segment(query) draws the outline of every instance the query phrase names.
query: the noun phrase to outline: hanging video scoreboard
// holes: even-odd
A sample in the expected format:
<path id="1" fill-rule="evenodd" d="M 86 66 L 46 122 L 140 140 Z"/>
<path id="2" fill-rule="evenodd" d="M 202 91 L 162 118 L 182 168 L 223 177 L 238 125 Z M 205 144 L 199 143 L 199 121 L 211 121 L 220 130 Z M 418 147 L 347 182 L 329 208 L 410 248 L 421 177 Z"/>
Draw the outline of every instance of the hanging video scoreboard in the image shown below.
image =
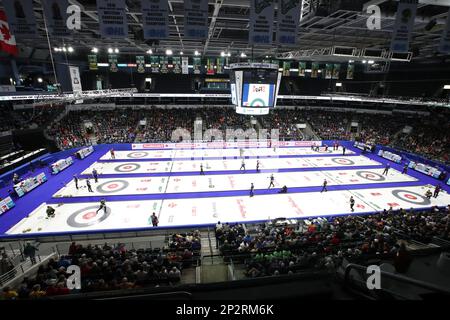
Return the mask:
<path id="1" fill-rule="evenodd" d="M 240 114 L 255 115 L 264 115 L 269 113 L 270 109 L 275 108 L 282 74 L 278 69 L 278 65 L 266 63 L 240 63 L 230 65 L 231 72 L 230 75 L 230 86 L 232 98 L 232 102 L 236 107 L 236 112 Z"/>

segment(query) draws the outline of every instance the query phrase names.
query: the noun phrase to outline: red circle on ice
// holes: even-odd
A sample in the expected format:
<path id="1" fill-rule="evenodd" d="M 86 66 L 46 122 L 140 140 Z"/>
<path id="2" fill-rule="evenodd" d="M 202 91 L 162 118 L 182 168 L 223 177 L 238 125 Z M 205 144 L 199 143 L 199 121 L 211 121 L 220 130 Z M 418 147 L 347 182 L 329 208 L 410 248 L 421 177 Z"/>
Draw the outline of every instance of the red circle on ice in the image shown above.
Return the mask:
<path id="1" fill-rule="evenodd" d="M 114 184 L 116 183 L 109 185 L 106 187 L 109 189 L 114 189 L 118 187 L 118 184 Z"/>
<path id="2" fill-rule="evenodd" d="M 413 195 L 409 194 L 405 194 L 404 196 L 409 199 L 412 200 L 417 200 L 417 197 Z"/>
<path id="3" fill-rule="evenodd" d="M 123 169 L 130 169 L 132 167 L 128 165 L 129 166 L 124 166 Z"/>
<path id="4" fill-rule="evenodd" d="M 96 215 L 96 213 L 92 211 L 92 212 L 85 213 L 82 217 L 83 219 L 88 220 L 94 218 Z"/>

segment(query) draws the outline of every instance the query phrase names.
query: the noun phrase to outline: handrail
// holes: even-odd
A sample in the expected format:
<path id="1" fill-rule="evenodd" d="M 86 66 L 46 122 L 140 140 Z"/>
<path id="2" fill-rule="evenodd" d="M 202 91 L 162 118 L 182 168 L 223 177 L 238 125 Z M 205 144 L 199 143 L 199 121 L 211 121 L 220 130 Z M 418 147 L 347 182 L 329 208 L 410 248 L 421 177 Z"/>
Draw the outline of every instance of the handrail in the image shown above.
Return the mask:
<path id="1" fill-rule="evenodd" d="M 450 295 L 450 289 L 445 288 L 419 280 L 414 279 L 380 270 L 380 274 L 389 278 L 397 280 L 406 283 L 410 284 L 429 290 L 447 295 Z M 345 268 L 344 281 L 344 285 L 348 286 L 347 285 L 350 280 L 350 271 L 353 269 L 366 272 L 367 268 L 366 266 L 350 263 Z"/>

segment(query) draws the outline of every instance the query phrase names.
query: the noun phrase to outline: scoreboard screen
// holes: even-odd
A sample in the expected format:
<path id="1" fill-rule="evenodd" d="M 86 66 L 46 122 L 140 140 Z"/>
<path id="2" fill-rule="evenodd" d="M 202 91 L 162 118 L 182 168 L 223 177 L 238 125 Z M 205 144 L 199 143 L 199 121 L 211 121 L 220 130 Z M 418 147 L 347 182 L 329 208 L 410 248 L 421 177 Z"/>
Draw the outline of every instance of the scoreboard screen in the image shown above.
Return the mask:
<path id="1" fill-rule="evenodd" d="M 275 90 L 278 74 L 277 70 L 263 69 L 253 69 L 244 71 L 243 76 L 242 101 L 242 107 L 274 107 L 275 95 Z"/>

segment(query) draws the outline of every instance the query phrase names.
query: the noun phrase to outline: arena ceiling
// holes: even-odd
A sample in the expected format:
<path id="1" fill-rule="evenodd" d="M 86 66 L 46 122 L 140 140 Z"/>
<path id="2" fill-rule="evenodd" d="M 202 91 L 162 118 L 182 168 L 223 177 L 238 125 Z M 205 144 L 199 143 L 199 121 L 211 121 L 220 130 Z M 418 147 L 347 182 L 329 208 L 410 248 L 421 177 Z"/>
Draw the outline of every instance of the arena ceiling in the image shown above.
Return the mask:
<path id="1" fill-rule="evenodd" d="M 139 0 L 127 0 L 128 11 L 129 39 L 112 41 L 100 38 L 98 18 L 95 0 L 80 1 L 69 0 L 70 3 L 79 5 L 82 9 L 82 29 L 71 39 L 51 39 L 52 47 L 71 46 L 76 50 L 72 55 L 85 58 L 93 47 L 99 48 L 105 54 L 108 47 L 119 48 L 122 54 L 143 54 L 150 49 L 156 54 L 163 54 L 166 49 L 172 49 L 175 55 L 182 50 L 185 55 L 192 55 L 196 49 L 204 56 L 219 56 L 222 51 L 229 51 L 234 57 L 244 51 L 248 57 L 260 58 L 267 55 L 272 56 L 286 51 L 295 50 L 317 49 L 334 46 L 356 47 L 360 49 L 369 48 L 389 48 L 397 5 L 397 0 L 303 0 L 302 13 L 296 47 L 291 48 L 272 46 L 268 47 L 260 46 L 252 48 L 248 43 L 249 15 L 250 0 L 209 0 L 209 35 L 207 41 L 183 40 L 183 0 L 169 0 L 170 20 L 170 36 L 167 40 L 155 41 L 145 41 L 142 36 L 142 17 Z M 416 59 L 427 59 L 438 56 L 436 51 L 445 22 L 450 4 L 450 0 L 420 0 L 418 8 L 413 39 L 410 47 Z M 48 49 L 40 0 L 35 0 L 34 8 L 39 30 L 40 37 L 19 41 L 20 57 L 44 60 L 48 59 Z M 379 5 L 382 13 L 381 30 L 367 30 L 366 23 L 369 15 L 364 10 L 370 3 Z"/>

